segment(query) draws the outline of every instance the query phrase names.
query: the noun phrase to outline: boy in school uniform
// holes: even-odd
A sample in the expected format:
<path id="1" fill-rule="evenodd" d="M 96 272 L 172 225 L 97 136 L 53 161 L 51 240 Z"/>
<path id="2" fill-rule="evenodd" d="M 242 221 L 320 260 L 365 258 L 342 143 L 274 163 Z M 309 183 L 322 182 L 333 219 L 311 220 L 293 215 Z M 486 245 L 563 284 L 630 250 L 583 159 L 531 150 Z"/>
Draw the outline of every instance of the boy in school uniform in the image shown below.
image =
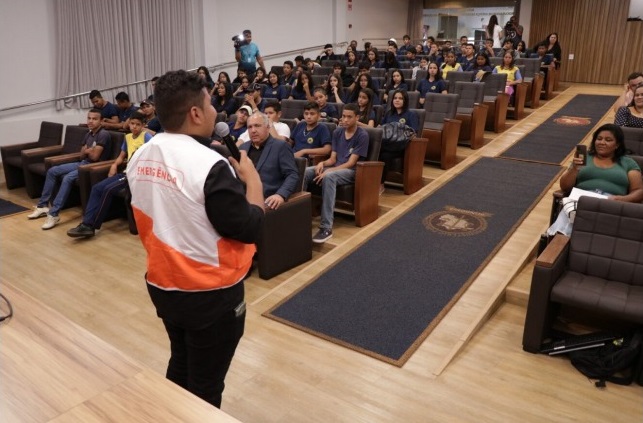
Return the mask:
<path id="1" fill-rule="evenodd" d="M 331 137 L 330 132 L 327 126 L 319 123 L 320 117 L 320 108 L 318 104 L 314 102 L 309 102 L 304 107 L 304 121 L 298 123 L 292 131 L 291 136 L 293 150 L 295 157 L 307 157 L 310 155 L 327 155 L 331 153 Z"/>
<path id="2" fill-rule="evenodd" d="M 145 118 L 143 114 L 136 112 L 129 117 L 129 128 L 130 132 L 126 136 L 119 155 L 111 166 L 107 178 L 93 186 L 91 192 L 82 221 L 78 226 L 67 231 L 67 235 L 71 237 L 93 237 L 95 234 L 95 230 L 100 229 L 110 207 L 114 195 L 123 189 L 127 187 L 127 181 L 125 175 L 125 171 L 118 172 L 118 168 L 127 160 L 129 160 L 137 149 L 152 138 L 151 134 L 143 130 L 144 126 Z"/>
<path id="3" fill-rule="evenodd" d="M 313 243 L 323 243 L 332 237 L 333 216 L 336 197 L 336 189 L 338 185 L 349 184 L 355 182 L 355 167 L 358 161 L 365 159 L 368 153 L 369 141 L 368 131 L 357 126 L 359 107 L 352 103 L 346 105 L 342 112 L 342 125 L 333 133 L 332 140 L 331 155 L 329 159 L 321 162 L 316 166 L 307 167 L 305 172 L 304 183 L 306 190 L 312 182 L 322 187 L 322 204 L 320 229 L 313 237 Z"/>

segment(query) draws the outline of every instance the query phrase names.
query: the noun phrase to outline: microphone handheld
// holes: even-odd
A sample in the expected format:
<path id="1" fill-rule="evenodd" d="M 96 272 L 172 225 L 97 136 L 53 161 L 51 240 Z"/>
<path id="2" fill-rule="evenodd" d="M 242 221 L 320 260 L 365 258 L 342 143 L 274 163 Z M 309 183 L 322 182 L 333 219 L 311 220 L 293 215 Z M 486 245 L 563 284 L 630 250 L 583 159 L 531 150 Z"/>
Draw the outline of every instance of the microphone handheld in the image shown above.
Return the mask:
<path id="1" fill-rule="evenodd" d="M 235 160 L 240 161 L 241 157 L 240 152 L 235 142 L 230 135 L 229 126 L 224 122 L 220 122 L 215 125 L 215 134 L 220 137 L 229 151 L 231 155 Z"/>

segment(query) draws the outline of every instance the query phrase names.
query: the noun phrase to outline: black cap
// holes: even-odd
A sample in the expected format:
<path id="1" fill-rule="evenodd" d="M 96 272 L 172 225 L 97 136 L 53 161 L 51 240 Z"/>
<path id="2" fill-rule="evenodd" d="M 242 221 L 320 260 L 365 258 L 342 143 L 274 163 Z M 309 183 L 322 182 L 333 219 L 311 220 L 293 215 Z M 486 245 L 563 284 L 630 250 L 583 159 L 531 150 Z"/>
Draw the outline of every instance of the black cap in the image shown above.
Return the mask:
<path id="1" fill-rule="evenodd" d="M 249 91 L 257 91 L 261 90 L 261 85 L 257 83 L 252 83 L 254 84 L 250 84 L 247 89 Z"/>

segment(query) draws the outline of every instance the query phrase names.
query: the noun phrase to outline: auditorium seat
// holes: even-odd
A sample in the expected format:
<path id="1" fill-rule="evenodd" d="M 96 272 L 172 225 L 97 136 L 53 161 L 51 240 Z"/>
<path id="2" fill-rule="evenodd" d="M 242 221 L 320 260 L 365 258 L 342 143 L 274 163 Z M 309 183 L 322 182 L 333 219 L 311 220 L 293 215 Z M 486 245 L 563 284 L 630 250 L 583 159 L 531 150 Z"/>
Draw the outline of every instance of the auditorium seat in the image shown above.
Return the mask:
<path id="1" fill-rule="evenodd" d="M 448 169 L 452 167 L 456 164 L 456 159 L 457 145 L 461 124 L 459 120 L 455 119 L 457 108 L 457 104 L 459 96 L 456 94 L 445 94 L 427 93 L 425 97 L 425 102 L 424 106 L 425 114 L 425 120 L 422 134 L 422 138 L 428 139 L 427 147 L 425 157 L 425 161 L 438 163 L 442 169 Z"/>
<path id="2" fill-rule="evenodd" d="M 473 149 L 478 149 L 484 145 L 484 129 L 486 122 L 487 111 L 489 106 L 484 104 L 484 82 L 468 82 L 456 81 L 453 92 L 459 96 L 456 114 L 456 119 L 462 122 L 459 134 L 459 141 L 468 141 L 468 145 Z"/>
<path id="3" fill-rule="evenodd" d="M 390 167 L 387 171 L 385 178 L 385 182 L 402 185 L 404 194 L 409 195 L 415 193 L 424 186 L 423 179 L 423 171 L 424 159 L 428 142 L 428 139 L 422 137 L 420 133 L 410 141 L 405 150 L 403 157 L 393 160 Z M 419 127 L 423 128 L 425 117 L 425 113 L 424 109 L 409 109 L 418 116 Z"/>
<path id="4" fill-rule="evenodd" d="M 54 146 L 60 146 L 63 136 L 63 124 L 44 121 L 41 122 L 39 136 L 37 141 L 16 144 L 0 147 L 0 151 L 7 189 L 12 189 L 25 186 L 24 170 L 23 169 L 22 151 L 36 148 L 40 148 Z"/>

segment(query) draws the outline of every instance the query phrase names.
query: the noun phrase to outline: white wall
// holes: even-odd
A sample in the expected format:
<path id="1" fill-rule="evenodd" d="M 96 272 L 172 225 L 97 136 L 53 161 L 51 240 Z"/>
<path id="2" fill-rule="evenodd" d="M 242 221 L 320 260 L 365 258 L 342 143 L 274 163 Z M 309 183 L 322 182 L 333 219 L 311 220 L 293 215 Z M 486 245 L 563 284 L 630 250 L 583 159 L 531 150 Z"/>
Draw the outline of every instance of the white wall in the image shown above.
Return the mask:
<path id="1" fill-rule="evenodd" d="M 234 53 L 230 37 L 250 28 L 263 56 L 289 50 L 298 50 L 313 46 L 348 41 L 355 38 L 362 46 L 362 39 L 400 37 L 406 32 L 408 2 L 404 0 L 352 0 L 352 11 L 348 11 L 348 0 L 281 0 L 277 2 L 258 0 L 235 1 L 223 0 L 202 0 L 203 43 L 195 43 L 196 57 L 200 58 L 194 67 L 204 64 L 208 66 L 234 61 Z M 16 1 L 0 0 L 0 7 L 0 71 L 0 109 L 55 98 L 56 30 L 52 0 L 24 0 Z M 69 124 L 76 124 L 85 121 L 86 110 L 55 110 L 53 103 L 0 112 L 0 146 L 37 138 L 40 121 L 48 120 Z M 266 66 L 283 63 L 286 58 L 278 58 L 267 62 Z M 306 56 L 316 56 L 319 51 L 308 51 Z M 291 61 L 296 54 L 288 57 Z"/>

